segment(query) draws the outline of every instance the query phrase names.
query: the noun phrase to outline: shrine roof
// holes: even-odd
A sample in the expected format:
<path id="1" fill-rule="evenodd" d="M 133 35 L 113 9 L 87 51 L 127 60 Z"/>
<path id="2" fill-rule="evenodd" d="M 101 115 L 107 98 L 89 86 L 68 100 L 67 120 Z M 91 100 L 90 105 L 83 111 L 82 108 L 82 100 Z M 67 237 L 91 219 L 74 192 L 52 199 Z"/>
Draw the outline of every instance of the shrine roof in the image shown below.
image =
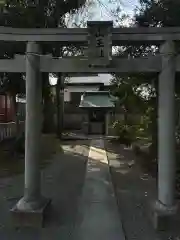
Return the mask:
<path id="1" fill-rule="evenodd" d="M 113 96 L 112 97 L 108 91 L 93 91 L 91 92 L 85 92 L 81 97 L 81 101 L 79 107 L 82 108 L 113 108 L 115 107 L 114 100 L 115 100 Z"/>

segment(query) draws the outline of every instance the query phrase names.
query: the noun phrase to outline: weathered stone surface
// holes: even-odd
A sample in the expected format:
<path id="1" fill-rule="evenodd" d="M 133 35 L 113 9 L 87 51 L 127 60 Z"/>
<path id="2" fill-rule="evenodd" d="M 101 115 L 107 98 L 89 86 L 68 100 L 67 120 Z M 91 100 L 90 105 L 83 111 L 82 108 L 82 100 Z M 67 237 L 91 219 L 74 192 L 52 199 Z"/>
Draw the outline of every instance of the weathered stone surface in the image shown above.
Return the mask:
<path id="1" fill-rule="evenodd" d="M 10 210 L 12 223 L 14 227 L 43 227 L 44 225 L 44 221 L 49 209 L 51 201 L 50 200 L 46 200 L 41 208 L 37 209 L 38 210 L 26 211 L 21 211 L 15 206 Z"/>
<path id="2" fill-rule="evenodd" d="M 162 211 L 163 210 L 157 209 L 155 208 L 153 203 L 152 202 L 148 204 L 147 205 L 147 210 L 149 217 L 149 218 L 152 223 L 155 230 L 160 231 L 166 231 L 171 230 L 172 227 L 176 220 L 176 215 L 175 211 L 170 211 L 166 210 Z"/>

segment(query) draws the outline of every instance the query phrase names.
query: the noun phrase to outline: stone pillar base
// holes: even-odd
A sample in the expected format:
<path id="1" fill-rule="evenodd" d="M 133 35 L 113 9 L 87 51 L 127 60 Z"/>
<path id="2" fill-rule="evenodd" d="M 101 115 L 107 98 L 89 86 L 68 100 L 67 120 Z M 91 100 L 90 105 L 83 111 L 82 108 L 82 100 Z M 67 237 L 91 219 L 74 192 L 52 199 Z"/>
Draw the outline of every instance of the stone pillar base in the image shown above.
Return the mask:
<path id="1" fill-rule="evenodd" d="M 11 210 L 10 209 L 12 223 L 14 227 L 31 227 L 40 228 L 44 226 L 45 215 L 47 214 L 51 201 L 52 200 L 46 199 L 38 209 L 34 210 L 19 210 L 16 204 Z"/>
<path id="2" fill-rule="evenodd" d="M 152 223 L 155 230 L 160 231 L 167 231 L 171 229 L 175 223 L 177 211 L 178 211 L 178 206 L 168 207 L 164 205 L 158 201 L 155 201 L 148 204 L 148 215 Z"/>

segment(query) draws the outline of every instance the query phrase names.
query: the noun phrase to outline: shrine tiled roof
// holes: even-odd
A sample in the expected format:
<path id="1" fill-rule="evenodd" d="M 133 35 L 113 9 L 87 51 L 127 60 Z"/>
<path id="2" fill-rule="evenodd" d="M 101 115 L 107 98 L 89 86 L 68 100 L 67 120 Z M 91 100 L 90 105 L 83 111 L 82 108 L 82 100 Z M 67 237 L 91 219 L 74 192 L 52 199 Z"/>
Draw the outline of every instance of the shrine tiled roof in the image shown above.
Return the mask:
<path id="1" fill-rule="evenodd" d="M 113 96 L 112 97 L 108 91 L 93 91 L 91 92 L 86 92 L 82 95 L 81 100 L 79 107 L 84 108 L 114 108 L 115 106 L 114 102 L 115 100 Z"/>

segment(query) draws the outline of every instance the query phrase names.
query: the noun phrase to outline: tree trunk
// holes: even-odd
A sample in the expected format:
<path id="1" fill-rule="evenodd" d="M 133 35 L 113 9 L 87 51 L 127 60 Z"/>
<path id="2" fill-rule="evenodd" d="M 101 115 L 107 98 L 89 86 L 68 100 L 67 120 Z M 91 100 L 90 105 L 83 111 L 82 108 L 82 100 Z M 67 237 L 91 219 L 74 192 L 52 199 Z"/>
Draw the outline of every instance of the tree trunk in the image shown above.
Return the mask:
<path id="1" fill-rule="evenodd" d="M 60 107 L 61 105 L 60 110 L 60 127 L 61 137 L 63 132 L 63 127 L 64 123 L 63 125 L 64 121 L 64 98 L 63 87 L 64 89 L 63 82 L 63 78 L 61 78 L 61 85 L 60 98 L 61 100 L 60 105 L 61 103 Z"/>
<path id="2" fill-rule="evenodd" d="M 158 149 L 158 125 L 157 121 L 158 117 L 158 98 L 159 94 L 158 87 L 158 79 L 156 79 L 155 82 L 155 86 L 154 86 L 156 91 L 156 95 L 155 100 L 153 106 L 154 104 L 153 108 L 154 106 L 154 111 L 152 117 L 152 123 L 153 121 L 152 128 L 152 151 L 153 157 L 157 159 Z"/>
<path id="3" fill-rule="evenodd" d="M 64 109 L 63 104 L 64 106 L 64 98 L 62 93 L 61 93 L 63 89 L 63 77 L 60 73 L 58 76 L 58 79 L 56 87 L 56 95 L 57 111 L 57 135 L 60 139 L 62 137 L 63 127 L 63 121 Z"/>
<path id="4" fill-rule="evenodd" d="M 18 139 L 21 134 L 20 122 L 19 118 L 18 107 L 18 103 L 16 101 L 16 94 L 13 94 L 12 97 L 13 102 L 13 106 L 15 113 L 15 119 L 16 133 L 16 139 Z"/>
<path id="5" fill-rule="evenodd" d="M 124 121 L 126 125 L 128 122 L 128 112 L 126 108 L 124 110 Z"/>
<path id="6" fill-rule="evenodd" d="M 50 133 L 54 132 L 54 123 L 53 114 L 54 116 L 53 108 L 53 104 L 51 92 L 49 81 L 49 74 L 47 73 L 42 73 L 43 91 L 43 118 L 44 116 L 43 123 L 43 132 L 46 133 Z"/>
<path id="7" fill-rule="evenodd" d="M 60 78 L 61 76 L 59 75 L 57 80 L 56 91 L 56 110 L 57 108 L 56 115 L 57 119 L 56 120 L 57 124 L 56 122 L 57 126 L 57 135 L 60 139 L 61 137 L 61 133 L 60 118 L 60 86 L 61 82 L 60 84 L 61 79 Z"/>

